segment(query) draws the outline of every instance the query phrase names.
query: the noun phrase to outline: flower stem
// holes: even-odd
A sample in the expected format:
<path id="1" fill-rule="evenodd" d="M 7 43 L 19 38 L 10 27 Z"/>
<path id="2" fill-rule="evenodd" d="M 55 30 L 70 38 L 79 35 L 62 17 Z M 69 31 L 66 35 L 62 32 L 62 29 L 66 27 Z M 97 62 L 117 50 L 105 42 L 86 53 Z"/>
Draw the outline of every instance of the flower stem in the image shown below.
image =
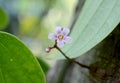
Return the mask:
<path id="1" fill-rule="evenodd" d="M 79 62 L 75 60 L 70 58 L 67 56 L 66 55 L 63 51 L 62 53 L 62 51 L 59 47 L 55 46 L 55 48 L 61 52 L 68 61 L 75 63 L 82 67 L 89 69 L 90 69 L 90 67 Z"/>

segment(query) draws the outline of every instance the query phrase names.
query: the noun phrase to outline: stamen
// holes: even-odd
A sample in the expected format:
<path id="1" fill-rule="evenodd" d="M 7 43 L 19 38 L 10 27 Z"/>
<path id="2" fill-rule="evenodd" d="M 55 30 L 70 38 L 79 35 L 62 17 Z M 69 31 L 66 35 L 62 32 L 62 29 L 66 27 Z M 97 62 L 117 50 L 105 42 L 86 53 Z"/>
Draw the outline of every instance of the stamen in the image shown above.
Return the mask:
<path id="1" fill-rule="evenodd" d="M 58 34 L 58 39 L 61 40 L 63 40 L 64 36 L 60 34 L 59 36 Z"/>

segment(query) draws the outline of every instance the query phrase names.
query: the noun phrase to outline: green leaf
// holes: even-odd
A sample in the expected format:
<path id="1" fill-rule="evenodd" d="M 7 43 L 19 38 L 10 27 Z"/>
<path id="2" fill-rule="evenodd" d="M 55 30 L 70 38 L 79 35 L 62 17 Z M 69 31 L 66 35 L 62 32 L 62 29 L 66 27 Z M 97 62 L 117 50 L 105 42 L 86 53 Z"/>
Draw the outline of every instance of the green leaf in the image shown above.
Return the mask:
<path id="1" fill-rule="evenodd" d="M 0 29 L 2 29 L 6 28 L 7 24 L 8 24 L 8 16 L 6 12 L 0 7 Z"/>
<path id="2" fill-rule="evenodd" d="M 4 32 L 0 32 L 0 83 L 45 83 L 45 77 L 41 68 L 39 64 L 36 59 L 28 48 L 18 39 L 12 35 L 9 34 Z"/>
<path id="3" fill-rule="evenodd" d="M 86 52 L 92 48 L 100 42 L 108 35 L 109 35 L 111 31 L 112 32 L 113 29 L 117 26 L 120 21 L 120 0 L 93 0 L 95 1 L 91 0 L 86 0 L 86 1 L 83 7 L 82 12 L 81 12 L 77 21 L 73 29 L 71 34 L 70 35 L 73 39 L 73 40 L 72 44 L 64 45 L 66 46 L 62 49 L 66 54 L 66 55 L 72 58 L 78 57 L 79 56 Z M 61 55 L 54 57 L 58 59 L 62 59 L 65 58 Z"/>
<path id="4" fill-rule="evenodd" d="M 39 63 L 40 64 L 42 69 L 45 74 L 47 73 L 50 68 L 50 67 L 44 60 L 39 57 L 37 59 Z"/>

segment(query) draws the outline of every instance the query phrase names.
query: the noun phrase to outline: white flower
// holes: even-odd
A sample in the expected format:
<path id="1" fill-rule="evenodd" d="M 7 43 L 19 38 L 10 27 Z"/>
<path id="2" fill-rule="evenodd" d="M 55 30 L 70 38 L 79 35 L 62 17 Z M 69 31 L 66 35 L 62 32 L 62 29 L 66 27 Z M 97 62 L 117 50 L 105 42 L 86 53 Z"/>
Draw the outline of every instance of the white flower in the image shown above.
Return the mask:
<path id="1" fill-rule="evenodd" d="M 58 27 L 60 26 L 56 27 L 56 33 L 50 33 L 48 37 L 48 38 L 52 40 L 56 40 L 57 42 L 57 46 L 61 48 L 63 47 L 65 43 L 71 43 L 72 42 L 72 38 L 66 35 L 68 35 L 70 31 L 68 28 Z"/>

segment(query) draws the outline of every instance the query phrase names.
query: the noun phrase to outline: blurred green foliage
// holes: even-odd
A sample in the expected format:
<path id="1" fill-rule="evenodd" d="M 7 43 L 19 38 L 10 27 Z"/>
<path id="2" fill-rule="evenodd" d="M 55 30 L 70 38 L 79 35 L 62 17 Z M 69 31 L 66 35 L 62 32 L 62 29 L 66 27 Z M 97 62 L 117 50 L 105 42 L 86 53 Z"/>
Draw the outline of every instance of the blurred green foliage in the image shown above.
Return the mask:
<path id="1" fill-rule="evenodd" d="M 8 26 L 8 21 L 9 21 L 7 13 L 0 7 L 0 29 L 2 29 L 6 28 L 7 24 Z"/>
<path id="2" fill-rule="evenodd" d="M 44 50 L 47 46 L 51 46 L 53 42 L 49 41 L 48 38 L 48 34 L 53 31 L 56 26 L 62 26 L 67 27 L 69 28 L 71 24 L 72 20 L 75 17 L 72 17 L 77 3 L 77 0 L 72 1 L 68 0 L 50 0 L 52 1 L 46 0 L 41 0 L 28 2 L 30 1 L 26 0 L 24 1 L 20 1 L 21 6 L 20 4 L 19 8 L 20 12 L 19 15 L 18 13 L 20 26 L 19 32 L 22 39 L 23 36 L 25 42 L 26 40 L 29 44 L 28 45 L 31 49 L 35 55 L 38 55 L 44 58 L 49 57 L 46 55 L 51 55 L 45 53 Z M 31 44 L 29 43 L 33 42 L 34 39 L 34 43 L 39 44 L 36 46 L 31 46 Z M 28 37 L 30 40 L 29 42 L 27 39 Z M 50 54 L 54 55 L 56 54 L 52 53 Z M 39 43 L 36 41 L 40 40 Z M 36 49 L 37 48 L 39 49 Z"/>
<path id="3" fill-rule="evenodd" d="M 49 58 L 53 57 L 55 55 L 55 51 L 53 51 L 49 54 L 48 55 L 45 51 L 45 48 L 52 45 L 54 42 L 48 40 L 48 34 L 53 31 L 56 26 L 62 26 L 67 27 L 69 28 L 71 24 L 73 17 L 74 19 L 73 14 L 76 7 L 77 1 L 78 0 L 71 1 L 73 0 L 30 0 L 0 0 L 0 6 L 4 8 L 5 11 L 7 11 L 7 15 L 8 15 L 10 19 L 10 23 L 9 24 L 5 30 L 6 31 L 15 35 L 18 37 L 28 46 L 35 56 L 39 56 L 43 58 L 45 59 L 43 60 L 47 60 L 51 61 Z M 48 56 L 49 55 L 51 56 Z"/>

